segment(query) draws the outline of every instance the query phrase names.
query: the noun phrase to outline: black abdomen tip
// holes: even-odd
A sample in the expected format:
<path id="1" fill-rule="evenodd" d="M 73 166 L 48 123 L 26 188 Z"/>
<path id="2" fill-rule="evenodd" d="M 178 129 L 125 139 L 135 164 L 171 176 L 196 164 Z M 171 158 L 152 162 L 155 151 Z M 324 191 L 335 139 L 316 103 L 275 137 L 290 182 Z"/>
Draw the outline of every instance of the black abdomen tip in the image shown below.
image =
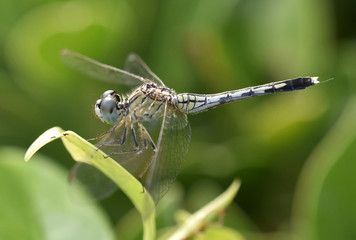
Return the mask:
<path id="1" fill-rule="evenodd" d="M 310 86 L 318 84 L 320 82 L 316 79 L 318 79 L 318 77 L 299 77 L 301 78 L 291 79 L 290 81 L 292 89 L 296 89 L 295 90 L 299 89 L 303 89 Z"/>

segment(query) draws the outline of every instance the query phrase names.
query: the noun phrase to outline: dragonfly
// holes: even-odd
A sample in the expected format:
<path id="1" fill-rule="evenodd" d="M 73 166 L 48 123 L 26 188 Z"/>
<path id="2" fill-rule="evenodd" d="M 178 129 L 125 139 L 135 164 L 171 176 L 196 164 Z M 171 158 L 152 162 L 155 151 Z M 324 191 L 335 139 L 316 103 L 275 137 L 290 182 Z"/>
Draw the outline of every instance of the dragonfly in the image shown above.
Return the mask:
<path id="1" fill-rule="evenodd" d="M 165 195 L 176 178 L 188 152 L 191 136 L 191 131 L 187 115 L 199 113 L 229 102 L 241 99 L 268 94 L 304 89 L 319 83 L 318 77 L 301 77 L 254 86 L 235 90 L 212 94 L 178 93 L 166 86 L 162 80 L 153 73 L 140 57 L 135 54 L 130 54 L 126 61 L 125 70 L 106 65 L 81 54 L 66 49 L 61 52 L 62 60 L 72 68 L 89 76 L 104 81 L 128 86 L 132 89 L 130 93 L 123 95 L 113 90 L 108 90 L 104 92 L 94 105 L 95 115 L 104 123 L 112 125 L 110 129 L 97 137 L 89 140 L 96 142 L 96 146 L 119 163 L 138 179 L 150 193 L 156 203 Z M 74 167 L 72 171 L 73 176 L 80 176 L 88 166 L 81 164 Z M 99 184 L 98 188 L 106 194 L 104 187 Z M 108 188 L 115 188 L 113 183 Z M 87 179 L 93 177 L 86 174 Z M 113 191 L 108 190 L 108 195 Z"/>

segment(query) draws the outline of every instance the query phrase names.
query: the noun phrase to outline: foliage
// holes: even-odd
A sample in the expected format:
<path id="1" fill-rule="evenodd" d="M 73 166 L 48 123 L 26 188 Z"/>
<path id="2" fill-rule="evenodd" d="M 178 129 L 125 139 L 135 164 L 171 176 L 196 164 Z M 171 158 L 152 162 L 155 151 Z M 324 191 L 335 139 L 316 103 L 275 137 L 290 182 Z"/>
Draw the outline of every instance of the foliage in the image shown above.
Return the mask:
<path id="1" fill-rule="evenodd" d="M 72 49 L 112 66 L 123 67 L 125 57 L 131 52 L 136 52 L 167 85 L 179 92 L 212 93 L 301 76 L 319 76 L 320 80 L 335 79 L 303 91 L 260 97 L 226 105 L 189 118 L 192 128 L 192 141 L 185 165 L 172 189 L 157 207 L 157 229 L 176 225 L 173 216 L 179 207 L 194 212 L 216 196 L 236 177 L 242 180 L 242 188 L 227 212 L 224 226 L 236 230 L 247 239 L 316 239 L 355 238 L 354 222 L 355 192 L 353 185 L 355 122 L 353 116 L 354 111 L 356 43 L 353 24 L 355 7 L 346 1 L 304 0 L 277 0 L 255 1 L 248 0 L 198 1 L 78 0 L 41 0 L 19 1 L 1 0 L 0 5 L 0 143 L 7 152 L 0 157 L 1 223 L 1 233 L 33 233 L 37 238 L 51 236 L 60 238 L 61 227 L 41 225 L 41 214 L 67 204 L 62 196 L 47 204 L 43 196 L 55 196 L 61 192 L 66 184 L 63 172 L 68 173 L 73 161 L 57 142 L 43 148 L 42 153 L 47 155 L 46 161 L 36 160 L 26 164 L 16 161 L 35 138 L 46 129 L 58 125 L 74 130 L 85 138 L 94 137 L 108 129 L 92 115 L 92 106 L 101 93 L 110 88 L 125 94 L 129 89 L 87 78 L 70 70 L 60 62 L 59 53 L 62 48 Z M 90 217 L 101 222 L 103 236 L 113 237 L 107 231 L 107 217 L 114 228 L 116 238 L 139 239 L 141 235 L 141 220 L 124 195 L 118 194 L 90 208 L 101 217 Z M 43 187 L 39 184 L 29 185 L 45 174 L 55 177 L 56 171 L 61 173 L 63 187 Z M 86 226 L 88 236 L 93 228 Z M 10 171 L 7 164 L 14 164 Z M 17 231 L 21 224 L 23 231 Z M 14 229 L 12 222 L 18 223 Z"/>
<path id="2" fill-rule="evenodd" d="M 143 193 L 141 183 L 114 160 L 106 156 L 106 154 L 73 132 L 65 131 L 58 127 L 55 127 L 48 130 L 39 137 L 29 148 L 25 155 L 26 162 L 32 157 L 35 152 L 48 143 L 58 138 L 61 138 L 65 146 L 75 161 L 92 165 L 110 177 L 130 199 L 140 214 L 143 222 L 144 230 L 143 239 L 155 239 L 155 208 L 153 200 L 146 189 Z M 239 187 L 239 182 L 235 181 L 230 188 L 226 192 L 184 221 L 184 225 L 180 226 L 169 236 L 164 239 L 181 239 L 186 238 L 194 233 L 199 231 L 201 227 L 205 224 L 210 216 L 218 213 L 224 210 L 233 199 Z"/>

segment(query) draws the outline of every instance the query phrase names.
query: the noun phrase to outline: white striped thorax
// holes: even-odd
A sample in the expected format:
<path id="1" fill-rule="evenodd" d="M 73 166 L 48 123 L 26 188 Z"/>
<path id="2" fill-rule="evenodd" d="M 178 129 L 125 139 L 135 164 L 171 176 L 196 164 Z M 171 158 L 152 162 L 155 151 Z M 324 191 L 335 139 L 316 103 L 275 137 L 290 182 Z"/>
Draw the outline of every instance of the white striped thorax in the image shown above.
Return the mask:
<path id="1" fill-rule="evenodd" d="M 146 95 L 149 96 L 152 100 L 166 102 L 173 103 L 176 93 L 173 89 L 167 88 L 168 87 L 157 86 L 157 84 L 150 82 L 151 83 L 144 84 L 140 87 L 141 91 Z"/>

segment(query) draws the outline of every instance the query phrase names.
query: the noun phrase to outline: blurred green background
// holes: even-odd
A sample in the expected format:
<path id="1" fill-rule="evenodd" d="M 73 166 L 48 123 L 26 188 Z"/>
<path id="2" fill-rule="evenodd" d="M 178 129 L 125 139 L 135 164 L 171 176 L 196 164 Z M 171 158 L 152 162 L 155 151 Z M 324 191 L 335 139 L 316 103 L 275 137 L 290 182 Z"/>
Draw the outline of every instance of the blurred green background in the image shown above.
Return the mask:
<path id="1" fill-rule="evenodd" d="M 95 137 L 108 128 L 93 116 L 93 103 L 107 88 L 126 93 L 128 89 L 88 78 L 67 68 L 58 58 L 61 48 L 68 48 L 113 66 L 123 67 L 127 55 L 132 52 L 139 54 L 166 85 L 180 92 L 213 93 L 302 76 L 319 76 L 321 80 L 334 79 L 303 91 L 271 95 L 234 102 L 200 114 L 189 116 L 192 129 L 192 139 L 187 159 L 176 183 L 158 207 L 158 229 L 174 225 L 174 212 L 178 207 L 193 212 L 227 188 L 234 178 L 241 178 L 242 186 L 233 205 L 228 209 L 225 224 L 239 232 L 247 239 L 356 239 L 356 174 L 356 101 L 355 97 L 356 59 L 355 2 L 344 0 L 339 1 L 313 0 L 165 0 L 106 0 L 100 1 L 0 0 L 0 239 L 140 239 L 141 222 L 133 207 L 126 197 L 120 192 L 101 202 L 93 202 L 83 195 L 78 205 L 70 196 L 66 176 L 74 162 L 59 141 L 48 145 L 28 163 L 22 162 L 25 149 L 43 132 L 54 125 L 74 131 L 85 138 Z"/>

